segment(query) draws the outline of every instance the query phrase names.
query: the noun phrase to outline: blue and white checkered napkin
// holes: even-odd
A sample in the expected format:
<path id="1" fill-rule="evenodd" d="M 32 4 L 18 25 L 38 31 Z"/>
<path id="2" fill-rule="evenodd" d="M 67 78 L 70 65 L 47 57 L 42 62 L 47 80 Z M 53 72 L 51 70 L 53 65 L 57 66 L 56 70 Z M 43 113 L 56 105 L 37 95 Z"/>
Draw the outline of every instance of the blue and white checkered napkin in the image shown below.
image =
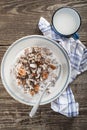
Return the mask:
<path id="1" fill-rule="evenodd" d="M 50 25 L 47 20 L 42 17 L 41 17 L 38 25 L 39 27 L 39 28 L 43 34 L 44 35 L 56 41 L 59 41 L 58 45 L 59 44 L 61 44 L 65 49 L 67 51 L 70 58 L 71 66 L 71 76 L 70 83 L 75 79 L 77 75 L 78 75 L 82 72 L 86 71 L 87 69 L 87 50 L 85 46 L 79 41 L 81 40 L 75 40 L 72 38 L 66 38 L 62 37 L 55 33 Z M 74 117 L 78 115 L 79 113 L 79 104 L 76 102 L 75 101 L 74 96 L 70 87 L 68 86 L 67 88 L 60 97 L 51 103 L 51 108 L 55 111 L 60 113 L 68 117 Z"/>

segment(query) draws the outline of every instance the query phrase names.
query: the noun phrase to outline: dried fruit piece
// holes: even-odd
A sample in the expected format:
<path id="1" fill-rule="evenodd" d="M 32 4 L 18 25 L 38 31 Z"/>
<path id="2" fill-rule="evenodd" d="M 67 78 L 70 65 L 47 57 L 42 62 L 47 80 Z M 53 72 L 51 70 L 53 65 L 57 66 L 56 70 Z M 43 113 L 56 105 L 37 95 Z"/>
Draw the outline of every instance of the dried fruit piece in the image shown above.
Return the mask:
<path id="1" fill-rule="evenodd" d="M 39 85 L 37 84 L 35 85 L 34 86 L 34 91 L 37 93 L 39 90 Z"/>
<path id="2" fill-rule="evenodd" d="M 21 76 L 26 76 L 26 72 L 25 69 L 21 68 L 18 70 L 18 74 Z"/>
<path id="3" fill-rule="evenodd" d="M 30 93 L 32 96 L 36 93 L 35 92 L 34 90 L 31 90 Z"/>
<path id="4" fill-rule="evenodd" d="M 48 72 L 43 72 L 42 75 L 42 77 L 45 81 L 48 77 Z"/>
<path id="5" fill-rule="evenodd" d="M 55 68 L 57 67 L 52 64 L 48 65 L 50 66 L 50 68 L 54 70 L 55 69 L 57 69 Z"/>

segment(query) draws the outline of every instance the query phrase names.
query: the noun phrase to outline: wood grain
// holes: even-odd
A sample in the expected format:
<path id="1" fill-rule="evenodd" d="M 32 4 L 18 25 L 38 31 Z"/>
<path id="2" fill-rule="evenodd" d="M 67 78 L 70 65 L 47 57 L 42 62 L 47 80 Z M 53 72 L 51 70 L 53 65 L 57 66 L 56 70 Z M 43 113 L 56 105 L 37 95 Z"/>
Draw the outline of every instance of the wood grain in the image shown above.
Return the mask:
<path id="1" fill-rule="evenodd" d="M 82 18 L 82 23 L 81 27 L 79 31 L 80 39 L 86 47 L 87 45 L 87 0 L 72 0 L 42 0 L 12 0 L 14 1 L 8 0 L 0 0 L 0 63 L 1 63 L 3 55 L 9 46 L 10 45 L 16 40 L 24 36 L 29 35 L 37 34 L 41 34 L 41 33 L 38 28 L 38 22 L 40 17 L 42 16 L 46 18 L 50 23 L 51 21 L 52 15 L 55 10 L 60 7 L 64 6 L 68 6 L 73 7 L 78 10 Z M 30 119 L 28 116 L 28 113 L 31 109 L 31 107 L 20 103 L 12 98 L 7 92 L 3 86 L 2 84 L 1 77 L 0 78 L 0 130 L 86 130 L 87 128 L 87 76 L 87 72 L 84 72 L 83 74 L 77 77 L 75 81 L 71 84 L 71 87 L 75 96 L 76 101 L 79 102 L 80 106 L 80 113 L 78 117 L 74 118 L 68 118 L 63 116 L 58 113 L 52 111 L 50 107 L 50 104 L 42 106 L 40 106 L 34 119 Z"/>

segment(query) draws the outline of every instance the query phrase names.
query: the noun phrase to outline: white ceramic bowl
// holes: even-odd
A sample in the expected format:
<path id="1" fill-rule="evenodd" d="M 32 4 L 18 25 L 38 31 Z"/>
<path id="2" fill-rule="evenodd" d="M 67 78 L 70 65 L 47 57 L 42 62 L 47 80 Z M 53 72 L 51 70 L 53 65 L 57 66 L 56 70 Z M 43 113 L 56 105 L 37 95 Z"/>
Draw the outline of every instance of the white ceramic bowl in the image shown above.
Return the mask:
<path id="1" fill-rule="evenodd" d="M 70 74 L 70 63 L 69 58 L 67 53 L 61 45 L 60 45 L 56 42 L 43 36 L 37 35 L 30 35 L 32 36 L 27 36 L 20 39 L 16 41 L 9 47 L 4 56 L 2 60 L 1 67 L 1 78 L 4 86 L 10 95 L 15 99 L 22 103 L 29 105 L 33 105 L 36 101 L 39 95 L 37 93 L 35 96 L 31 97 L 30 98 L 29 94 L 26 94 L 18 88 L 19 87 L 15 85 L 17 84 L 13 82 L 12 77 L 10 73 L 10 70 L 15 59 L 18 53 L 24 49 L 28 47 L 36 46 L 45 47 L 46 47 L 52 50 L 53 52 L 57 57 L 58 62 L 61 64 L 61 71 L 60 76 L 58 80 L 53 88 L 53 89 L 52 93 L 47 96 L 45 94 L 43 97 L 40 105 L 46 104 L 49 103 L 59 97 L 63 92 L 67 86 L 69 82 Z"/>

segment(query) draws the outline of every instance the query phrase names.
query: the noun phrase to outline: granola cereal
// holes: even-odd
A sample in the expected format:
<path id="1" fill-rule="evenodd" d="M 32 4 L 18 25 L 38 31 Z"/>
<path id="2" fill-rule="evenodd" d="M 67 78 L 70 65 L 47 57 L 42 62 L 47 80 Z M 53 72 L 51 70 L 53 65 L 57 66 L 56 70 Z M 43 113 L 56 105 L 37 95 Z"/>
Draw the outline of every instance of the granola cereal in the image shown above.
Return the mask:
<path id="1" fill-rule="evenodd" d="M 16 62 L 14 66 L 14 72 L 16 80 L 18 86 L 22 86 L 24 89 L 24 91 L 29 92 L 32 96 L 39 92 L 41 87 L 41 83 L 48 79 L 51 72 L 52 73 L 53 71 L 53 74 L 51 75 L 55 76 L 54 71 L 56 71 L 57 67 L 57 62 L 55 58 L 51 58 L 53 57 L 53 54 L 50 49 L 43 47 L 45 48 L 41 47 L 31 47 L 24 49 L 20 56 L 18 57 Z"/>

